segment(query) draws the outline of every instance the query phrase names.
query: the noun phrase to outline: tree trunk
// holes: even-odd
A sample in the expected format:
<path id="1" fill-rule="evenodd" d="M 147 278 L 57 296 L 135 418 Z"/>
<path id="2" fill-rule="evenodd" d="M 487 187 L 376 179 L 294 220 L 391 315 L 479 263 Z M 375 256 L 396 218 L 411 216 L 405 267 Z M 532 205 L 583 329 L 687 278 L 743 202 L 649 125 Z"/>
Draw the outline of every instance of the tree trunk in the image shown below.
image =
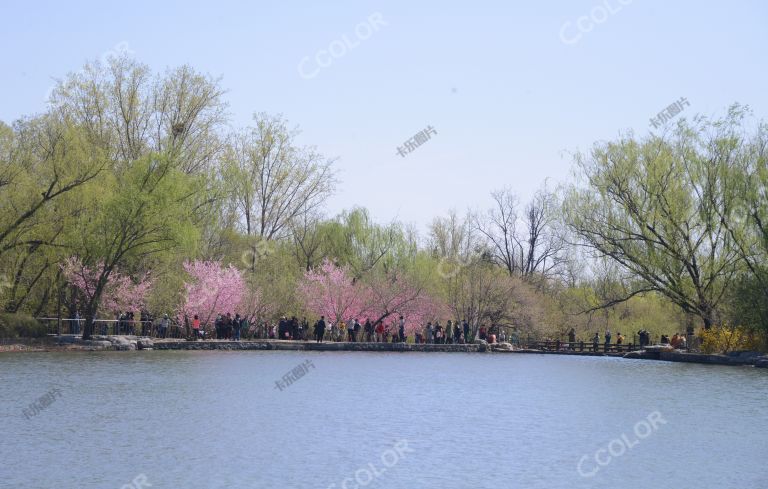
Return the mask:
<path id="1" fill-rule="evenodd" d="M 86 314 L 82 337 L 83 340 L 90 340 L 92 336 L 93 332 L 94 322 L 94 314 L 89 311 Z"/>

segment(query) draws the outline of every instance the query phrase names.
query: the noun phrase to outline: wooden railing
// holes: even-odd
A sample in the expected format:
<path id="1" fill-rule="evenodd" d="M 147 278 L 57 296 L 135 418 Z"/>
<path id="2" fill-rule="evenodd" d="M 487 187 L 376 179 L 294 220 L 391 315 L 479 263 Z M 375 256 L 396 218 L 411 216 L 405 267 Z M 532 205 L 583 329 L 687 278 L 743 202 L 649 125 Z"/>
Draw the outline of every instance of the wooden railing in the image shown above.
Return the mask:
<path id="1" fill-rule="evenodd" d="M 608 344 L 604 343 L 582 342 L 584 341 L 574 342 L 548 341 L 532 341 L 524 344 L 525 348 L 546 351 L 557 351 L 566 352 L 570 351 L 577 352 L 590 352 L 617 353 L 628 352 L 640 349 L 638 345 L 631 343 L 618 344 L 614 343 Z"/>
<path id="2" fill-rule="evenodd" d="M 138 320 L 130 321 L 122 321 L 114 320 L 96 319 L 94 322 L 94 329 L 93 334 L 98 335 L 110 335 L 127 334 L 144 336 L 161 337 L 161 332 L 158 321 L 142 321 Z M 85 319 L 78 319 L 80 320 L 60 318 L 37 318 L 41 323 L 45 324 L 49 335 L 72 334 L 82 334 L 85 323 Z M 185 336 L 184 329 L 172 321 L 168 328 L 162 336 L 167 338 L 182 338 Z"/>

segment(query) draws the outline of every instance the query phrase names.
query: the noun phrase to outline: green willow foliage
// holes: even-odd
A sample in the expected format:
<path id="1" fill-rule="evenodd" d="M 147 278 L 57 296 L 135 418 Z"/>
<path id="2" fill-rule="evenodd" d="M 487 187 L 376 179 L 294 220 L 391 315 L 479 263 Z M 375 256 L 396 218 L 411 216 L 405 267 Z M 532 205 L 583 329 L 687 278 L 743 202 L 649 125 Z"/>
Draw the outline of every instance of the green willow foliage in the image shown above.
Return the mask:
<path id="1" fill-rule="evenodd" d="M 657 291 L 688 313 L 698 316 L 706 328 L 725 320 L 727 300 L 738 303 L 740 297 L 730 297 L 737 279 L 746 275 L 760 282 L 766 250 L 762 223 L 766 210 L 765 164 L 765 126 L 761 124 L 749 131 L 747 110 L 734 105 L 726 118 L 718 120 L 696 119 L 691 123 L 681 121 L 671 132 L 642 139 L 627 137 L 611 142 L 599 144 L 588 155 L 578 155 L 577 162 L 582 181 L 571 188 L 564 208 L 566 218 L 574 234 L 597 254 L 610 259 L 637 279 L 625 297 L 648 291 Z"/>
<path id="2" fill-rule="evenodd" d="M 673 333 L 695 318 L 705 326 L 727 321 L 768 331 L 768 204 L 765 125 L 751 126 L 747 110 L 735 106 L 724 119 L 684 121 L 660 136 L 626 137 L 596 145 L 590 153 L 576 156 L 577 182 L 558 192 L 543 190 L 521 210 L 510 190 L 492 193 L 495 209 L 435 219 L 425 240 L 402 222 L 375 223 L 365 208 L 354 208 L 328 219 L 321 206 L 337 183 L 331 160 L 295 142 L 296 132 L 280 117 L 256 113 L 253 128 L 231 131 L 220 82 L 185 65 L 159 74 L 129 57 L 118 57 L 65 77 L 55 90 L 45 113 L 0 126 L 0 302 L 6 312 L 38 316 L 74 314 L 76 306 L 90 323 L 101 298 L 85 301 L 63 280 L 59 264 L 74 255 L 89 267 L 104 266 L 99 282 L 104 284 L 115 269 L 137 278 L 149 271 L 153 286 L 147 306 L 153 314 L 172 313 L 180 302 L 185 278 L 181 264 L 188 259 L 218 260 L 246 270 L 249 285 L 259 287 L 277 315 L 303 312 L 294 291 L 302 275 L 328 257 L 351 270 L 355 280 L 407 280 L 447 303 L 454 319 L 468 318 L 474 328 L 496 322 L 533 337 L 562 337 L 572 326 L 584 340 L 603 328 Z"/>

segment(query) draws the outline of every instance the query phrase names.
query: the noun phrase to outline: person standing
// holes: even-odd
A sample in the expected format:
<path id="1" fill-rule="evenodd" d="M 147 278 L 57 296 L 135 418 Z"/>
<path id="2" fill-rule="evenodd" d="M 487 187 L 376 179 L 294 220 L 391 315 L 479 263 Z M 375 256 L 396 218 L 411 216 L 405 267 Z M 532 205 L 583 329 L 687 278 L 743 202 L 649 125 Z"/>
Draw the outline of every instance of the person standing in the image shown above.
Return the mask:
<path id="1" fill-rule="evenodd" d="M 240 316 L 237 312 L 236 314 L 232 324 L 233 326 L 234 341 L 240 341 L 242 324 Z"/>
<path id="2" fill-rule="evenodd" d="M 600 341 L 599 334 L 600 333 L 596 332 L 593 338 L 593 351 L 596 352 L 598 351 L 598 346 Z"/>
<path id="3" fill-rule="evenodd" d="M 223 320 L 224 339 L 231 340 L 232 334 L 232 317 L 230 312 L 227 312 Z"/>
<path id="4" fill-rule="evenodd" d="M 200 330 L 200 322 L 199 317 L 197 314 L 193 316 L 192 327 L 193 333 L 193 337 L 195 340 L 199 339 L 200 335 L 199 336 Z"/>
<path id="5" fill-rule="evenodd" d="M 406 343 L 405 328 L 405 321 L 403 316 L 401 315 L 399 318 L 399 326 L 398 330 L 399 336 L 399 341 L 404 343 L 405 341 Z"/>
<path id="6" fill-rule="evenodd" d="M 290 321 L 291 333 L 291 339 L 296 340 L 300 339 L 299 338 L 299 322 L 296 316 L 292 316 L 292 317 Z"/>
<path id="7" fill-rule="evenodd" d="M 431 321 L 427 321 L 426 332 L 426 342 L 430 344 L 434 343 L 434 327 Z"/>
<path id="8" fill-rule="evenodd" d="M 338 341 L 339 331 L 340 327 L 342 332 L 346 330 L 346 325 L 344 321 L 334 321 L 331 326 L 330 331 L 331 336 L 330 339 L 333 343 Z"/>
<path id="9" fill-rule="evenodd" d="M 355 319 L 351 319 L 347 325 L 347 341 L 350 342 L 354 342 L 355 340 L 354 335 L 354 331 Z"/>
<path id="10" fill-rule="evenodd" d="M 380 322 L 376 325 L 375 329 L 376 337 L 376 342 L 380 343 L 384 341 L 384 335 L 385 329 L 383 323 L 384 322 Z"/>
<path id="11" fill-rule="evenodd" d="M 610 330 L 606 327 L 605 336 L 604 347 L 604 351 L 607 352 L 609 348 L 612 336 Z"/>
<path id="12" fill-rule="evenodd" d="M 358 342 L 356 341 L 362 340 L 362 338 L 360 334 L 361 329 L 361 325 L 358 320 L 357 317 L 354 321 L 353 336 L 353 341 Z"/>
<path id="13" fill-rule="evenodd" d="M 297 337 L 294 339 L 303 341 L 304 339 L 304 327 L 305 319 L 300 322 L 297 319 Z"/>
<path id="14" fill-rule="evenodd" d="M 368 342 L 372 342 L 374 331 L 373 332 L 373 327 L 370 321 L 370 318 L 366 318 L 366 321 L 364 327 L 365 337 L 365 341 Z"/>
<path id="15" fill-rule="evenodd" d="M 159 335 L 162 339 L 166 337 L 169 325 L 169 319 L 168 314 L 164 314 L 164 316 L 161 320 L 159 330 Z"/>
<path id="16" fill-rule="evenodd" d="M 316 324 L 314 329 L 315 337 L 317 343 L 322 343 L 325 332 L 326 326 L 324 316 L 321 316 L 320 320 L 318 320 Z"/>
<path id="17" fill-rule="evenodd" d="M 76 310 L 76 312 L 74 318 L 72 322 L 72 334 L 76 335 L 80 333 L 80 320 L 81 320 L 80 316 L 79 311 Z"/>
<path id="18" fill-rule="evenodd" d="M 463 331 L 465 342 L 469 342 L 469 336 L 470 328 L 468 323 L 465 318 L 462 321 Z"/>

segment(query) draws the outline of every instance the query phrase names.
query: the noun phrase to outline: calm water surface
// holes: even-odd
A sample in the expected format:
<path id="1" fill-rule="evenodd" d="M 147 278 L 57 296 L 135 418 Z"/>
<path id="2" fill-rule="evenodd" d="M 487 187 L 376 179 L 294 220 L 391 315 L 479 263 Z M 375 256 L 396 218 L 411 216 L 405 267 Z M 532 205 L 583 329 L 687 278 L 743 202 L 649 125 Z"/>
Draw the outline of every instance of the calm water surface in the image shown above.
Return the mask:
<path id="1" fill-rule="evenodd" d="M 525 355 L 269 352 L 158 352 L 61 353 L 57 354 L 0 354 L 0 468 L 0 488 L 127 488 L 137 476 L 155 488 L 429 488 L 768 488 L 768 370 L 598 358 Z M 54 387 L 62 395 L 32 419 L 25 419 L 21 410 Z M 281 391 L 274 382 L 308 359 L 313 365 L 303 377 Z M 649 433 L 648 415 L 663 418 Z"/>

